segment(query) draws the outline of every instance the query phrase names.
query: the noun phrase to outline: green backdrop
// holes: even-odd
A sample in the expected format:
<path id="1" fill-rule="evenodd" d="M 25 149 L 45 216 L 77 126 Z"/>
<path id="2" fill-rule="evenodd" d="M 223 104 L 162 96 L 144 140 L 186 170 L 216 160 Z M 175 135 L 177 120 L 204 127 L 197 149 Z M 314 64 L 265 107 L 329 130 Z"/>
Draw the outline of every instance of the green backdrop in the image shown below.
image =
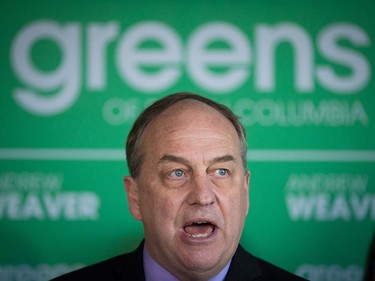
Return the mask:
<path id="1" fill-rule="evenodd" d="M 373 75 L 375 52 L 375 5 L 371 0 L 311 1 L 238 1 L 100 1 L 27 1 L 7 0 L 0 3 L 0 125 L 0 280 L 45 280 L 78 267 L 96 262 L 133 249 L 142 240 L 142 226 L 132 218 L 128 211 L 122 177 L 128 173 L 125 161 L 124 145 L 127 134 L 137 115 L 153 100 L 177 91 L 197 92 L 229 106 L 241 119 L 248 133 L 248 167 L 252 171 L 250 193 L 251 206 L 241 243 L 251 252 L 290 271 L 313 280 L 360 281 L 368 247 L 374 231 L 375 208 L 375 82 Z"/>

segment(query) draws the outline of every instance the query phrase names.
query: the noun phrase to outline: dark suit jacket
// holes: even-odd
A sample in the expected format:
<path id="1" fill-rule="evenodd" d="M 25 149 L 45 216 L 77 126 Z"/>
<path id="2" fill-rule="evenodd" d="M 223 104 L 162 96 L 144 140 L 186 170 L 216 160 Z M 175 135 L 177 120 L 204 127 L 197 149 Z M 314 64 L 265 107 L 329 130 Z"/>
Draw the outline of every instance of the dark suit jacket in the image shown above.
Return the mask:
<path id="1" fill-rule="evenodd" d="M 133 252 L 118 256 L 102 262 L 77 270 L 54 279 L 54 281 L 80 281 L 84 280 L 97 281 L 101 280 L 108 281 L 123 281 L 128 280 L 145 281 L 143 266 L 143 243 Z M 305 280 L 267 262 L 253 256 L 247 252 L 239 245 L 239 246 L 233 258 L 225 280 L 226 281 L 292 281 Z"/>

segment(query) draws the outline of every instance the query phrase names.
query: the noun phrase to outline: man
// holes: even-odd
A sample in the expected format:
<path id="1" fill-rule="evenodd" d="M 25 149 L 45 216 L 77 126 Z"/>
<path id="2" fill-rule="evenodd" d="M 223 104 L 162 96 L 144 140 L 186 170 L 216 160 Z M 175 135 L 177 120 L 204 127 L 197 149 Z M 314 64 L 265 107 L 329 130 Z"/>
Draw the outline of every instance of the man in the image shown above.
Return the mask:
<path id="1" fill-rule="evenodd" d="M 239 246 L 239 242 L 249 207 L 248 190 L 250 175 L 246 168 L 246 155 L 247 149 L 245 131 L 235 115 L 227 108 L 201 96 L 188 93 L 179 93 L 165 97 L 158 101 L 145 110 L 136 121 L 127 139 L 126 149 L 128 166 L 131 175 L 124 178 L 129 208 L 135 219 L 143 222 L 145 239 L 136 251 L 100 263 L 63 276 L 60 280 L 168 280 L 205 281 L 234 280 L 238 281 L 257 280 L 293 281 L 302 279 L 266 262 L 252 256 Z"/>

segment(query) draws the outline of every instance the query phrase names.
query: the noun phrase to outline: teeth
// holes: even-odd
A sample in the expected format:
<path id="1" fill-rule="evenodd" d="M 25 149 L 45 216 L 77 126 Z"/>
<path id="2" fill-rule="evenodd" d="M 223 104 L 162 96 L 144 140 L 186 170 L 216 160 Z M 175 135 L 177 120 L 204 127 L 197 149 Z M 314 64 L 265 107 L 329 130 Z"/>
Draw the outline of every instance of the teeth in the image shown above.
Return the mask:
<path id="1" fill-rule="evenodd" d="M 191 237 L 194 238 L 199 239 L 203 239 L 211 236 L 215 230 L 215 226 L 211 223 L 208 221 L 195 221 L 191 223 L 191 224 L 184 227 L 185 232 Z"/>
<path id="2" fill-rule="evenodd" d="M 194 238 L 204 238 L 208 237 L 213 233 L 210 233 L 206 234 L 190 234 L 188 235 Z"/>

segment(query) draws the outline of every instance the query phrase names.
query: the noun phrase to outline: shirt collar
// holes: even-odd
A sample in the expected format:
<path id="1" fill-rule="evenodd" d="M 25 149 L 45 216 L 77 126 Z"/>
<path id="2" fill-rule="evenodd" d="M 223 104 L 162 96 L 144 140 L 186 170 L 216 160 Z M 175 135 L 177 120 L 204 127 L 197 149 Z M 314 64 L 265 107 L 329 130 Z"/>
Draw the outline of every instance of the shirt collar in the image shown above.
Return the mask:
<path id="1" fill-rule="evenodd" d="M 146 245 L 144 245 L 143 254 L 143 262 L 145 274 L 145 280 L 148 281 L 161 281 L 159 280 L 168 281 L 177 281 L 179 280 L 157 263 L 150 255 L 146 247 Z M 229 269 L 231 263 L 231 259 L 226 266 L 215 276 L 208 281 L 223 281 Z"/>

